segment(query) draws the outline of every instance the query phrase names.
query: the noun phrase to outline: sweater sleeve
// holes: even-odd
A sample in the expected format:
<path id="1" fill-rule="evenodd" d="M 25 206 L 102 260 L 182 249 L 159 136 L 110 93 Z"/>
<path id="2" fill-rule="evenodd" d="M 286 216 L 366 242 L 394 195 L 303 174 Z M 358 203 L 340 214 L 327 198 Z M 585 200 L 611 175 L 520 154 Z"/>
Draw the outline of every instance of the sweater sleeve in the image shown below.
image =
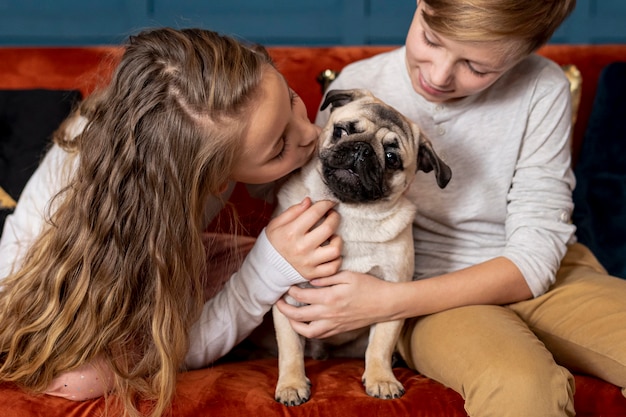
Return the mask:
<path id="1" fill-rule="evenodd" d="M 53 204 L 59 203 L 53 199 L 68 183 L 76 168 L 78 161 L 78 157 L 74 157 L 64 150 L 54 142 L 28 181 L 21 193 L 14 212 L 6 218 L 0 241 L 0 282 L 13 272 L 19 268 L 27 251 L 46 225 L 47 220 L 54 209 Z M 87 118 L 80 116 L 73 119 L 73 122 L 67 125 L 66 135 L 70 138 L 74 138 L 81 133 L 87 123 Z"/>
<path id="2" fill-rule="evenodd" d="M 70 165 L 65 163 L 70 159 L 70 155 L 55 144 L 49 150 L 39 166 L 27 183 L 20 196 L 14 212 L 6 218 L 0 242 L 0 281 L 5 278 L 20 266 L 27 251 L 43 228 L 51 211 L 50 205 L 54 197 L 65 185 L 71 173 Z"/>
<path id="3" fill-rule="evenodd" d="M 538 79 L 557 79 L 561 82 L 541 85 L 539 82 L 534 88 L 532 104 L 529 108 L 527 127 L 513 177 L 511 187 L 507 197 L 508 203 L 506 225 L 505 223 L 507 244 L 503 255 L 513 261 L 521 271 L 534 296 L 542 295 L 554 282 L 556 272 L 567 249 L 567 244 L 573 242 L 575 228 L 570 219 L 573 210 L 572 191 L 575 185 L 575 181 L 571 167 L 570 135 L 571 127 L 571 107 L 568 83 L 558 68 L 551 66 L 544 69 L 544 76 Z"/>
<path id="4" fill-rule="evenodd" d="M 217 295 L 205 303 L 199 319 L 190 330 L 190 347 L 185 362 L 188 369 L 197 369 L 208 365 L 225 354 L 252 332 L 262 321 L 264 315 L 279 298 L 293 285 L 306 281 L 272 246 L 263 230 L 238 272 L 234 273 Z"/>

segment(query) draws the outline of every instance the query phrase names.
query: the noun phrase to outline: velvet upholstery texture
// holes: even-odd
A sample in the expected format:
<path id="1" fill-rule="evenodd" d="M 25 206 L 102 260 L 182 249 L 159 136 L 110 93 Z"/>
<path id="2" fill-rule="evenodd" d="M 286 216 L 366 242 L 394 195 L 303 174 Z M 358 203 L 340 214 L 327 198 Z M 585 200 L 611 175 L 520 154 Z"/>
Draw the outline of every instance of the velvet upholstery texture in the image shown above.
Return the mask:
<path id="1" fill-rule="evenodd" d="M 366 417 L 370 416 L 457 417 L 467 416 L 464 410 L 462 398 L 455 392 L 406 368 L 395 368 L 394 372 L 407 391 L 401 399 L 383 400 L 370 397 L 365 394 L 360 380 L 363 370 L 362 359 L 306 360 L 307 373 L 312 383 L 312 397 L 310 401 L 298 407 L 286 407 L 274 401 L 273 394 L 278 374 L 276 359 L 259 359 L 242 362 L 227 363 L 206 369 L 181 374 L 172 408 L 172 416 L 252 416 L 256 417 L 281 416 Z M 54 397 L 30 395 L 9 384 L 0 385 L 0 415 L 7 417 L 41 416 L 50 417 L 96 417 L 106 408 L 104 398 L 83 402 L 74 402 Z M 610 386 L 588 376 L 576 375 L 576 407 L 578 417 L 615 417 L 626 416 L 626 401 L 617 387 Z M 109 408 L 110 415 L 116 415 L 117 409 L 113 403 Z M 147 411 L 149 406 L 142 403 L 142 410 Z"/>
<path id="2" fill-rule="evenodd" d="M 172 406 L 172 416 L 322 416 L 326 417 L 369 416 L 458 417 L 466 416 L 461 395 L 406 368 L 394 368 L 395 373 L 407 390 L 401 399 L 383 400 L 368 397 L 364 392 L 360 379 L 363 371 L 363 359 L 325 360 L 306 360 L 307 374 L 313 383 L 311 400 L 300 407 L 284 407 L 273 400 L 278 371 L 276 358 L 220 363 L 204 369 L 180 374 L 176 397 Z M 122 51 L 120 47 L 87 47 L 83 48 L 0 48 L 0 89 L 77 89 L 85 96 L 108 78 Z M 275 47 L 269 49 L 277 65 L 293 89 L 303 98 L 312 120 L 323 95 L 315 77 L 324 69 L 341 70 L 348 63 L 388 50 L 393 47 L 356 46 L 319 48 L 295 47 Z M 578 157 L 587 123 L 592 110 L 599 73 L 608 63 L 626 59 L 626 45 L 549 45 L 538 51 L 562 65 L 575 64 L 583 76 L 582 95 L 573 142 L 574 162 Z M 102 398 L 79 403 L 47 396 L 30 394 L 11 384 L 0 384 L 0 417 L 22 417 L 26 416 L 75 417 L 102 416 L 107 409 L 110 416 L 118 416 L 116 405 Z M 577 374 L 575 401 L 578 417 L 626 417 L 626 401 L 618 387 L 589 376 Z M 231 200 L 249 235 L 256 236 L 267 220 L 271 207 L 251 198 L 242 186 L 238 186 Z M 213 230 L 226 227 L 218 220 L 212 226 Z M 144 410 L 148 410 L 148 404 L 142 404 Z"/>

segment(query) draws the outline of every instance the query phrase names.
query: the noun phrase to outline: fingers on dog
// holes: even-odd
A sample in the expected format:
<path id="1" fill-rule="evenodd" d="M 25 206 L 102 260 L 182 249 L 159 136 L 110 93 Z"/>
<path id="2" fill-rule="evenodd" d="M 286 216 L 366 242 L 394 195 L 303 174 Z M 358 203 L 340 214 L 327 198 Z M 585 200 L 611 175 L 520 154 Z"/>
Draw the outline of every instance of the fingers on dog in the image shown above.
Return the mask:
<path id="1" fill-rule="evenodd" d="M 302 288 L 296 285 L 294 285 L 288 290 L 287 294 L 294 299 L 299 303 L 304 304 L 315 304 L 315 300 L 316 301 L 314 292 L 318 290 L 310 288 Z M 302 312 L 297 307 L 295 310 L 290 308 L 289 310 L 289 314 L 286 314 L 281 308 L 280 310 L 287 316 L 292 319 L 300 320 Z"/>
<path id="2" fill-rule="evenodd" d="M 338 271 L 341 266 L 341 258 L 335 258 L 335 259 L 321 263 L 317 266 L 309 279 L 316 279 L 322 277 L 328 276 L 334 274 Z"/>
<path id="3" fill-rule="evenodd" d="M 333 235 L 323 247 L 324 252 L 327 253 L 328 260 L 337 260 L 341 263 L 341 259 L 343 247 L 343 239 L 337 235 Z M 338 271 L 332 272 L 334 273 Z"/>
<path id="4" fill-rule="evenodd" d="M 313 225 L 312 224 L 309 232 L 310 238 L 316 242 L 316 246 L 323 246 L 328 245 L 334 240 L 336 242 L 336 233 L 338 229 L 340 221 L 340 217 L 338 213 L 332 210 L 322 219 Z M 338 257 L 341 254 L 337 254 Z"/>
<path id="5" fill-rule="evenodd" d="M 318 222 L 323 221 L 319 224 L 324 224 L 330 218 L 330 222 L 335 225 L 335 229 L 339 221 L 338 217 L 339 217 L 338 213 L 331 209 L 338 203 L 328 200 L 322 200 L 316 202 L 307 210 L 306 214 L 310 224 L 309 228 L 313 228 Z"/>
<path id="6" fill-rule="evenodd" d="M 307 197 L 298 204 L 294 204 L 278 215 L 271 222 L 278 226 L 286 224 L 296 219 L 312 206 L 311 199 Z"/>

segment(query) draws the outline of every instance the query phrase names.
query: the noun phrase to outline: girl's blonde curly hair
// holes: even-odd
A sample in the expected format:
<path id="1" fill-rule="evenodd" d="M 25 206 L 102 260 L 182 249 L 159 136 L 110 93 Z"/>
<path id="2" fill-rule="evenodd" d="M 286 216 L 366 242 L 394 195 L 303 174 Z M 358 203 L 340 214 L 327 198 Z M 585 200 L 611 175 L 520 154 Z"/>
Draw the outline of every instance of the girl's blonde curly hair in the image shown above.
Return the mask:
<path id="1" fill-rule="evenodd" d="M 206 252 L 201 237 L 204 206 L 209 196 L 217 194 L 231 172 L 246 124 L 246 112 L 251 109 L 265 68 L 272 63 L 266 51 L 207 30 L 162 28 L 143 32 L 131 38 L 107 88 L 85 100 L 77 111 L 89 121 L 77 138 L 70 137 L 71 120 L 59 129 L 54 141 L 79 157 L 69 183 L 57 197 L 46 226 L 27 254 L 21 267 L 2 283 L 0 302 L 0 381 L 11 381 L 36 392 L 43 392 L 54 377 L 95 360 L 102 360 L 114 372 L 114 389 L 126 415 L 140 416 L 138 399 L 148 400 L 151 415 L 158 416 L 167 410 L 174 395 L 176 378 L 187 353 L 189 330 L 202 308 Z"/>

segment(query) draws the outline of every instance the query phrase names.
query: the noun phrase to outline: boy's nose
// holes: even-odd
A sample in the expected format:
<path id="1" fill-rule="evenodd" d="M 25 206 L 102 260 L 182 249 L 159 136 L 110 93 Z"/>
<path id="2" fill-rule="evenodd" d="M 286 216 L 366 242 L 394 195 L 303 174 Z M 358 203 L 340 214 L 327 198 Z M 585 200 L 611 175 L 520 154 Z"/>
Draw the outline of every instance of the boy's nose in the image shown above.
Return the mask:
<path id="1" fill-rule="evenodd" d="M 449 63 L 444 62 L 432 65 L 431 70 L 430 77 L 431 75 L 430 81 L 433 87 L 441 89 L 445 89 L 450 83 L 452 76 L 452 72 L 453 66 Z"/>

